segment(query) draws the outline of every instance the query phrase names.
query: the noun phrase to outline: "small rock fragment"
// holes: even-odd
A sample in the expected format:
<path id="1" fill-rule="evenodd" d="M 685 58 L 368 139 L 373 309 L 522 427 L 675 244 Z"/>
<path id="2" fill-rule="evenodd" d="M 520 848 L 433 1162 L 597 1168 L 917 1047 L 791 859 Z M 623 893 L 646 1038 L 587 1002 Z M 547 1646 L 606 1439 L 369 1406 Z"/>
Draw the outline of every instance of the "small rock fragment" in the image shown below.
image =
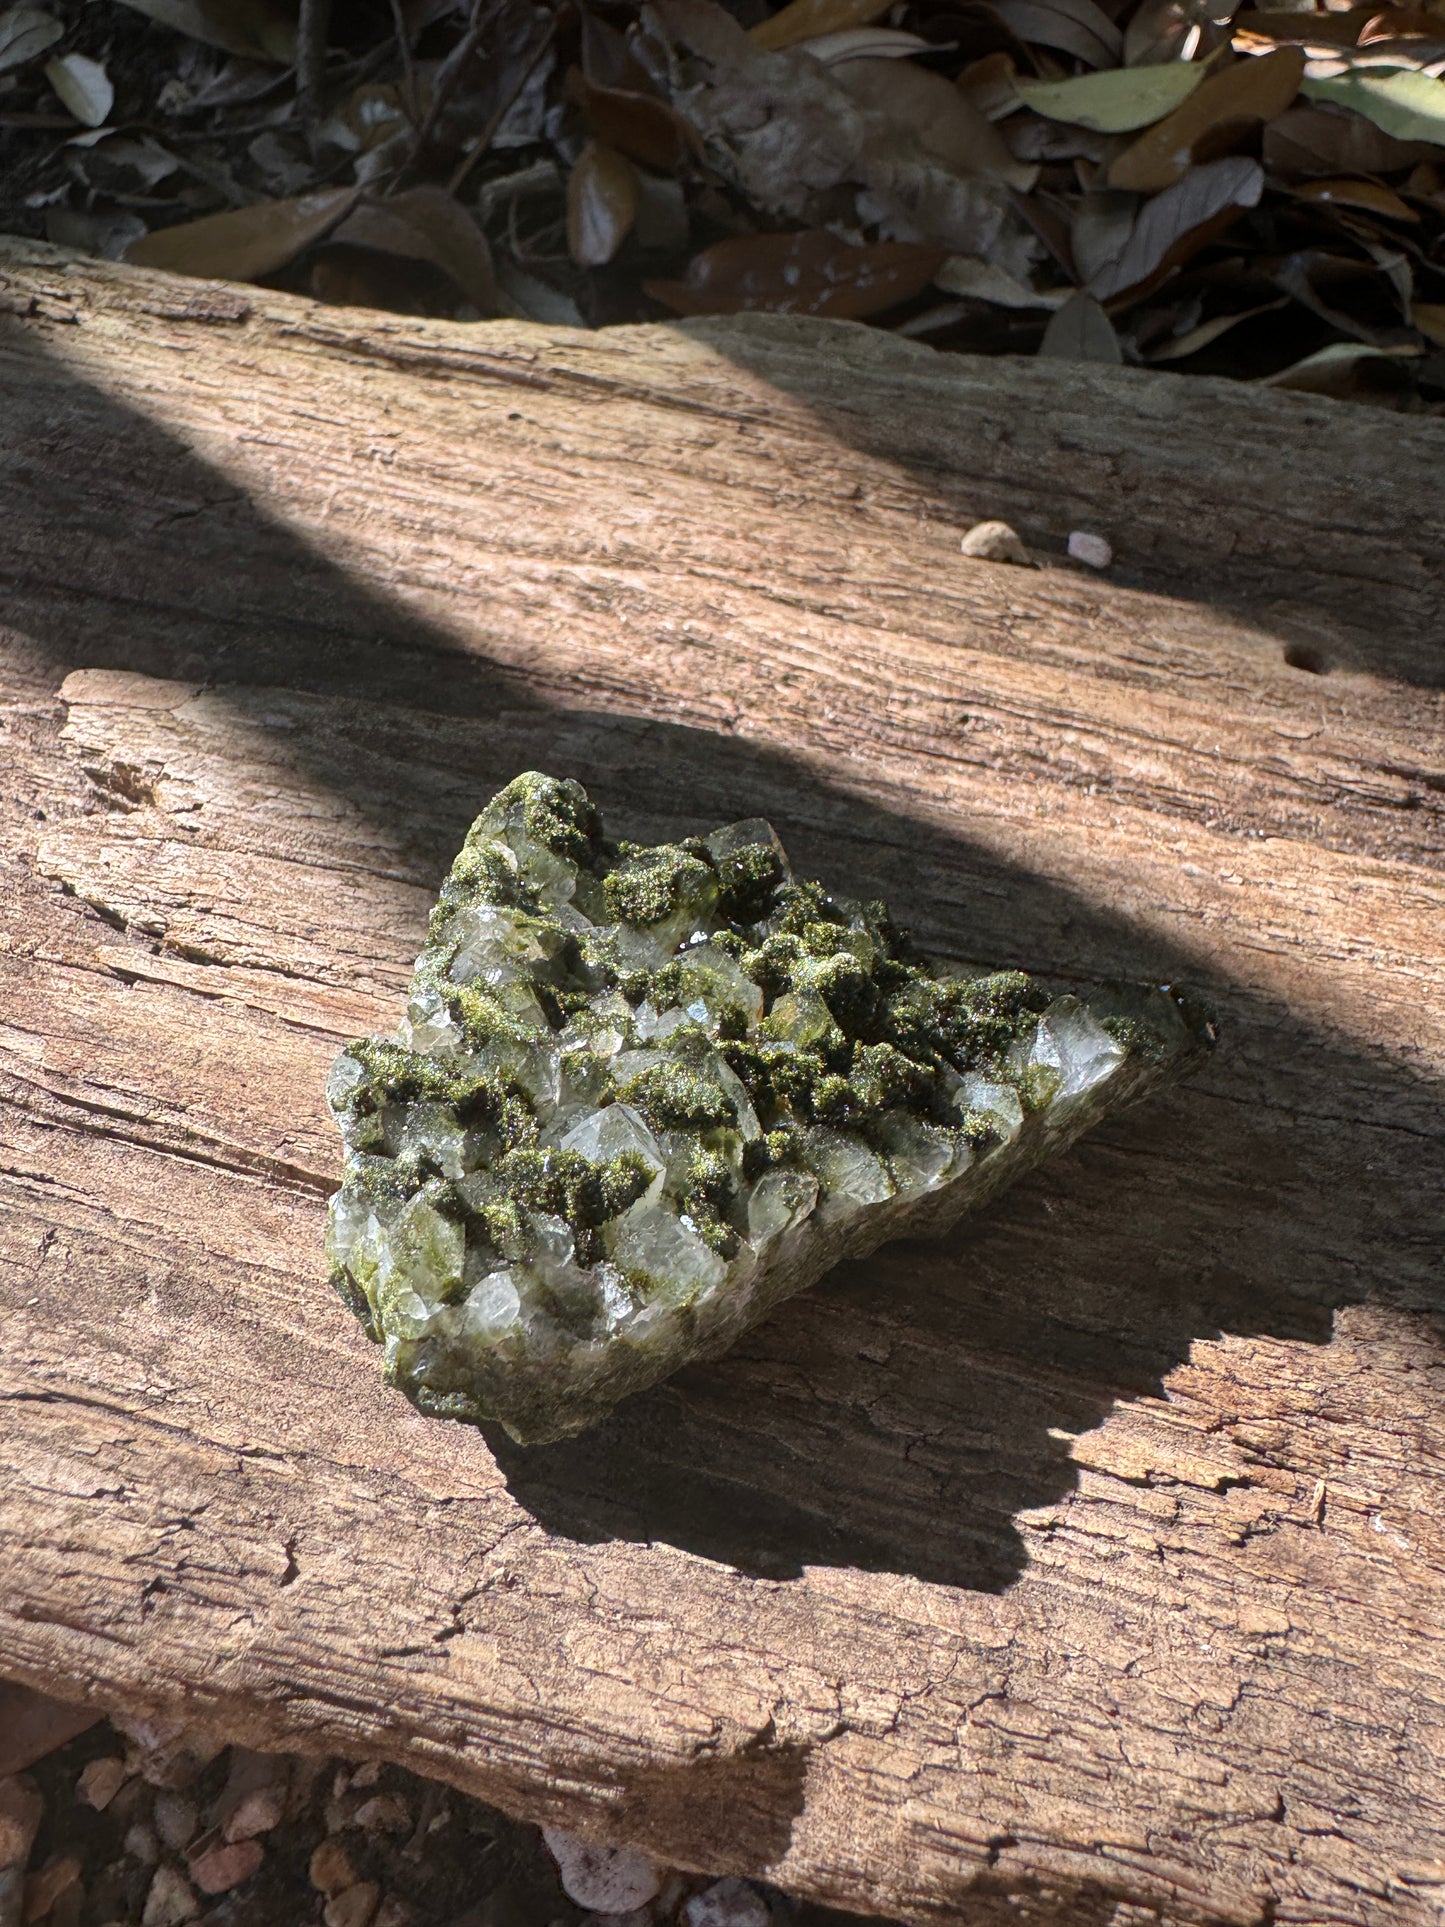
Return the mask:
<path id="1" fill-rule="evenodd" d="M 142 1918 L 142 1927 L 182 1927 L 182 1923 L 195 1919 L 200 1911 L 196 1896 L 185 1876 L 172 1866 L 164 1865 L 157 1868 L 146 1897 Z"/>
<path id="2" fill-rule="evenodd" d="M 966 557 L 1033 567 L 1032 559 L 1017 532 L 1007 522 L 992 520 L 976 524 L 961 538 L 960 550 Z"/>
<path id="3" fill-rule="evenodd" d="M 53 1699 L 16 1683 L 0 1683 L 0 1777 L 24 1770 L 99 1721 L 100 1715 L 88 1707 Z"/>
<path id="4" fill-rule="evenodd" d="M 96 1811 L 103 1811 L 109 1806 L 124 1783 L 127 1776 L 124 1759 L 113 1756 L 106 1756 L 90 1761 L 82 1771 L 77 1782 L 77 1796 Z"/>
<path id="5" fill-rule="evenodd" d="M 65 1855 L 53 1859 L 37 1873 L 30 1875 L 25 1884 L 23 1919 L 26 1927 L 46 1919 L 62 1895 L 79 1881 L 81 1869 L 79 1858 L 74 1855 Z"/>
<path id="6" fill-rule="evenodd" d="M 0 1869 L 25 1868 L 44 1812 L 44 1800 L 35 1784 L 28 1776 L 17 1774 L 0 1780 Z"/>
<path id="7" fill-rule="evenodd" d="M 368 1789 L 378 1784 L 381 1776 L 381 1763 L 376 1761 L 369 1761 L 355 1768 L 350 1774 L 349 1785 L 352 1790 Z"/>
<path id="8" fill-rule="evenodd" d="M 374 1882 L 363 1882 L 354 1884 L 331 1897 L 326 1903 L 323 1912 L 324 1927 L 369 1927 L 377 1910 L 380 1898 L 380 1886 Z"/>
<path id="9" fill-rule="evenodd" d="M 204 1894 L 211 1895 L 227 1892 L 250 1878 L 261 1868 L 265 1850 L 261 1841 L 255 1838 L 215 1846 L 190 1863 L 191 1880 Z"/>
<path id="10" fill-rule="evenodd" d="M 385 1895 L 373 1920 L 372 1927 L 411 1927 L 415 1919 L 415 1911 L 409 1903 L 394 1895 Z"/>
<path id="11" fill-rule="evenodd" d="M 1114 552 L 1110 543 L 1103 536 L 1083 531 L 1072 531 L 1068 537 L 1067 548 L 1070 557 L 1094 569 L 1103 569 L 1108 567 L 1114 559 Z"/>
<path id="12" fill-rule="evenodd" d="M 144 1866 L 154 1866 L 160 1858 L 160 1847 L 155 1831 L 147 1821 L 137 1821 L 128 1828 L 123 1840 L 123 1850 L 130 1857 Z"/>
<path id="13" fill-rule="evenodd" d="M 127 1765 L 151 1786 L 181 1791 L 191 1785 L 199 1774 L 223 1749 L 223 1744 L 191 1731 L 178 1722 L 116 1714 L 111 1722 L 129 1742 Z"/>
<path id="14" fill-rule="evenodd" d="M 410 1812 L 404 1800 L 394 1793 L 383 1793 L 372 1796 L 359 1807 L 354 1816 L 354 1824 L 364 1830 L 397 1833 L 409 1831 L 411 1824 Z"/>
<path id="15" fill-rule="evenodd" d="M 313 1756 L 295 1756 L 290 1759 L 284 1817 L 288 1822 L 298 1819 L 310 1805 L 317 1783 L 328 1769 L 329 1761 Z"/>
<path id="16" fill-rule="evenodd" d="M 718 1881 L 689 1899 L 683 1909 L 687 1927 L 770 1927 L 771 1911 L 766 1902 L 747 1881 L 729 1876 Z"/>
<path id="17" fill-rule="evenodd" d="M 311 1855 L 308 1872 L 311 1885 L 324 1894 L 333 1895 L 354 1884 L 356 1876 L 350 1857 L 341 1842 L 333 1837 L 322 1841 Z"/>
<path id="18" fill-rule="evenodd" d="M 227 1782 L 211 1813 L 212 1823 L 220 1826 L 227 1842 L 247 1840 L 269 1832 L 279 1825 L 285 1813 L 288 1766 L 285 1758 L 235 1746 L 231 1753 Z"/>
<path id="19" fill-rule="evenodd" d="M 153 1809 L 153 1824 L 159 1840 L 166 1847 L 178 1852 L 194 1838 L 197 1830 L 198 1814 L 195 1802 L 183 1794 L 170 1790 L 162 1790 L 156 1797 Z"/>
<path id="20" fill-rule="evenodd" d="M 655 1899 L 662 1886 L 662 1872 L 647 1856 L 633 1848 L 600 1846 L 555 1827 L 543 1827 L 543 1836 L 556 1863 L 564 1892 L 579 1905 L 603 1914 L 627 1914 Z"/>

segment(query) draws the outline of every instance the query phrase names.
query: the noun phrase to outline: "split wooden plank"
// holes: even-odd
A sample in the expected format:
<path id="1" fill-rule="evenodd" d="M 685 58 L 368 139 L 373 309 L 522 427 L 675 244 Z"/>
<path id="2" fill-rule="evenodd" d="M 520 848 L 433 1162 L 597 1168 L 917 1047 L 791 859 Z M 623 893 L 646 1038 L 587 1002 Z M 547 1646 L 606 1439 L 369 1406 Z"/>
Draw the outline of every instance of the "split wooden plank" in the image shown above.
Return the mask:
<path id="1" fill-rule="evenodd" d="M 704 324 L 590 335 L 416 323 L 139 274 L 8 244 L 0 357 L 8 692 L 1 1190 L 0 1672 L 101 1705 L 163 1709 L 250 1741 L 401 1758 L 509 1807 L 856 1906 L 947 1920 L 1426 1922 L 1445 1888 L 1445 1554 L 1437 1152 L 1441 1034 L 1440 426 L 1174 378 L 943 357 L 842 324 Z M 633 835 L 761 811 L 825 877 L 884 892 L 937 948 L 1080 977 L 1180 970 L 1216 997 L 1227 1045 L 1201 1082 L 1109 1128 L 945 1246 L 892 1248 L 793 1303 L 720 1365 L 682 1375 L 576 1445 L 529 1452 L 412 1414 L 324 1284 L 318 1235 L 338 1159 L 318 1092 L 338 1035 L 393 1011 L 432 889 L 480 796 L 526 765 L 576 772 Z M 970 520 L 1003 514 L 1047 557 L 1076 525 L 1106 533 L 1122 557 L 1113 579 L 972 564 L 957 549 Z"/>

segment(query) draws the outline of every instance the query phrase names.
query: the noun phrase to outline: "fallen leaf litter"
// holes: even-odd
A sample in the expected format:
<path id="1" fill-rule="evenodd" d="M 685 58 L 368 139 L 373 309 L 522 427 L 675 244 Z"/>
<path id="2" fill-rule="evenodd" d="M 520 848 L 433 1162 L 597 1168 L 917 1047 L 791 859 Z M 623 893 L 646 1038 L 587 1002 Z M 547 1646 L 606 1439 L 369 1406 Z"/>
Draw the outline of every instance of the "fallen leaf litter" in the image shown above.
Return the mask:
<path id="1" fill-rule="evenodd" d="M 1432 413 L 1445 405 L 1445 14 L 1442 3 L 1268 8 L 1236 0 L 833 0 L 504 0 L 479 11 L 458 0 L 330 10 L 331 34 L 313 98 L 297 95 L 293 17 L 271 0 L 132 0 L 103 9 L 53 0 L 0 10 L 0 226 L 139 263 L 293 288 L 325 300 L 471 319 L 500 313 L 574 326 L 758 310 L 867 320 L 943 349 L 1049 355 L 1232 376 Z"/>

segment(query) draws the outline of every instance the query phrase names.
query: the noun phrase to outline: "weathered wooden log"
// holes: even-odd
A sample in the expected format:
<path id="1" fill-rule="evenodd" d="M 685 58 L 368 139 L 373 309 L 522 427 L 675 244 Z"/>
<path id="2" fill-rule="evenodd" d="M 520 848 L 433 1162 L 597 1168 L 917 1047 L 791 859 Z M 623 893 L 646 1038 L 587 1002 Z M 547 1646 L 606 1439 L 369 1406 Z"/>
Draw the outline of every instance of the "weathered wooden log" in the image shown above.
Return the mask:
<path id="1" fill-rule="evenodd" d="M 0 256 L 4 786 L 0 1041 L 0 1674 L 101 1707 L 159 1711 L 253 1744 L 394 1758 L 522 1813 L 859 1908 L 965 1922 L 1432 1922 L 1445 1896 L 1445 1413 L 1440 1218 L 1443 425 L 1143 372 L 947 357 L 849 325 L 766 320 L 570 333 L 417 322 L 140 273 L 9 242 Z M 581 1441 L 530 1451 L 413 1413 L 325 1282 L 319 1231 L 339 1162 L 320 1087 L 341 1038 L 392 1021 L 432 890 L 480 798 L 524 766 L 577 774 L 626 833 L 770 814 L 801 862 L 844 887 L 886 894 L 931 947 L 1073 979 L 1176 973 L 1214 998 L 1225 1043 L 1202 1079 L 1100 1132 L 943 1245 L 891 1247 L 790 1304 L 727 1359 L 634 1400 Z M 960 533 L 990 516 L 1011 520 L 1045 563 L 1035 572 L 963 558 Z M 1119 562 L 1098 578 L 1062 559 L 1071 529 L 1106 535 Z"/>

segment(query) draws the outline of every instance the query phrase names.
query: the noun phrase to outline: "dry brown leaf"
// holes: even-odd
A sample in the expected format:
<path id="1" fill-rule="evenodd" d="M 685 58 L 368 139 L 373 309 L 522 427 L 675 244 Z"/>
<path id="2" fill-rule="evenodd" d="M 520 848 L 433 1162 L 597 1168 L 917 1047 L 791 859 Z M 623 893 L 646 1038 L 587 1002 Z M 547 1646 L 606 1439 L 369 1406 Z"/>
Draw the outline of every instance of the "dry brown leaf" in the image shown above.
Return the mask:
<path id="1" fill-rule="evenodd" d="M 1121 256 L 1131 237 L 1139 208 L 1138 196 L 1096 188 L 1085 194 L 1075 206 L 1069 232 L 1069 244 L 1073 267 L 1080 281 L 1088 285 Z"/>
<path id="2" fill-rule="evenodd" d="M 1300 185 L 1293 190 L 1299 200 L 1356 208 L 1390 219 L 1418 223 L 1420 216 L 1398 194 L 1381 182 L 1349 177 L 1319 180 Z"/>
<path id="3" fill-rule="evenodd" d="M 1414 302 L 1411 309 L 1411 318 L 1414 326 L 1437 346 L 1445 348 L 1445 304 Z"/>
<path id="4" fill-rule="evenodd" d="M 942 291 L 1010 309 L 1058 309 L 1073 297 L 1068 288 L 1039 291 L 1022 283 L 996 266 L 965 256 L 954 256 L 945 262 L 934 278 L 934 285 Z"/>
<path id="5" fill-rule="evenodd" d="M 1146 359 L 1152 363 L 1183 359 L 1200 351 L 1241 323 L 1265 313 L 1274 312 L 1288 305 L 1288 297 L 1260 304 L 1239 312 L 1215 317 L 1188 330 L 1184 334 L 1167 338 L 1162 344 L 1147 350 Z"/>
<path id="6" fill-rule="evenodd" d="M 871 25 L 888 11 L 892 0 L 789 0 L 789 4 L 751 30 L 755 45 L 766 51 L 777 51 L 819 36 Z"/>
<path id="7" fill-rule="evenodd" d="M 1081 291 L 1076 293 L 1051 317 L 1038 350 L 1040 356 L 1121 365 L 1123 360 L 1122 348 L 1111 321 L 1096 299 Z"/>
<path id="8" fill-rule="evenodd" d="M 276 0 L 123 0 L 125 4 L 149 18 L 194 39 L 242 57 L 291 64 L 295 57 L 295 16 Z"/>
<path id="9" fill-rule="evenodd" d="M 826 232 L 816 230 L 799 233 L 738 237 L 719 242 L 692 259 L 684 281 L 646 283 L 649 294 L 682 315 L 701 315 L 761 311 L 859 319 L 883 311 L 924 291 L 942 264 L 944 251 L 900 242 L 853 246 Z"/>
<path id="10" fill-rule="evenodd" d="M 1286 177 L 1335 176 L 1388 173 L 1439 159 L 1440 148 L 1421 141 L 1400 141 L 1361 116 L 1341 109 L 1300 102 L 1290 108 L 1264 130 L 1262 158 L 1267 170 Z"/>
<path id="11" fill-rule="evenodd" d="M 913 33 L 882 27 L 864 27 L 824 34 L 799 44 L 801 49 L 825 65 L 834 65 L 842 61 L 866 58 L 904 59 L 914 54 L 940 51 L 934 44 Z"/>
<path id="12" fill-rule="evenodd" d="M 62 37 L 64 29 L 54 17 L 40 9 L 27 6 L 15 6 L 0 14 L 0 75 L 23 66 L 43 53 Z"/>
<path id="13" fill-rule="evenodd" d="M 1135 140 L 1112 164 L 1107 177 L 1111 188 L 1156 194 L 1183 177 L 1202 148 L 1219 158 L 1222 141 L 1237 141 L 1239 136 L 1281 115 L 1295 99 L 1304 71 L 1304 53 L 1297 47 L 1284 47 L 1262 56 L 1238 61 L 1209 77 L 1175 111 Z"/>
<path id="14" fill-rule="evenodd" d="M 360 190 L 351 187 L 330 189 L 290 199 L 255 204 L 152 233 L 127 249 L 125 259 L 133 264 L 207 278 L 252 281 L 279 270 L 344 219 L 356 202 Z"/>
<path id="15" fill-rule="evenodd" d="M 1342 334 L 1386 352 L 1409 350 L 1414 345 L 1408 330 L 1396 323 L 1379 324 L 1361 316 L 1357 306 L 1378 312 L 1378 280 L 1383 274 L 1403 313 L 1408 313 L 1412 289 L 1405 257 L 1379 249 L 1380 259 L 1371 263 L 1318 249 L 1298 250 L 1274 265 L 1273 280 L 1297 302 Z"/>
<path id="16" fill-rule="evenodd" d="M 629 158 L 660 172 L 670 172 L 701 156 L 701 145 L 692 126 L 667 103 L 651 93 L 595 84 L 579 73 L 569 77 L 568 90 L 584 111 L 594 138 Z"/>
<path id="17" fill-rule="evenodd" d="M 963 94 L 991 121 L 998 121 L 1017 111 L 1020 104 L 1016 84 L 1017 72 L 1013 58 L 1007 52 L 999 51 L 972 62 L 959 74 L 955 83 Z"/>
<path id="18" fill-rule="evenodd" d="M 647 93 L 650 89 L 650 82 L 646 72 L 620 31 L 600 18 L 590 7 L 580 9 L 582 71 L 588 81 L 598 86 Z"/>
<path id="19" fill-rule="evenodd" d="M 1361 342 L 1339 342 L 1330 344 L 1264 380 L 1260 384 L 1297 392 L 1344 397 L 1355 393 L 1362 370 L 1374 366 L 1386 368 L 1419 353 L 1418 349 L 1384 349 Z"/>
<path id="20" fill-rule="evenodd" d="M 634 231 L 641 248 L 677 254 L 686 248 L 689 237 L 689 215 L 683 184 L 674 178 L 643 171 L 637 174 L 638 196 Z"/>
<path id="21" fill-rule="evenodd" d="M 908 128 L 924 148 L 952 169 L 1004 182 L 1026 193 L 1037 181 L 1038 167 L 1017 160 L 1000 132 L 948 79 L 931 71 L 893 60 L 865 58 L 848 60 L 832 68 L 834 77 L 862 107 L 884 114 L 902 128 Z"/>
<path id="22" fill-rule="evenodd" d="M 911 128 L 859 104 L 839 81 L 836 70 L 824 67 L 800 49 L 762 53 L 716 0 L 650 0 L 643 10 L 644 30 L 669 57 L 671 101 L 707 143 L 709 163 L 748 205 L 777 222 L 815 229 L 840 220 L 841 189 L 852 191 L 855 221 L 872 226 L 883 239 L 936 245 L 946 252 L 986 256 L 1016 274 L 1026 274 L 1035 250 L 1004 185 L 950 168 L 928 151 Z"/>
<path id="23" fill-rule="evenodd" d="M 1196 167 L 1175 184 L 1144 204 L 1136 220 L 1128 242 L 1118 257 L 1089 280 L 1089 291 L 1100 301 L 1111 300 L 1156 281 L 1219 234 L 1249 207 L 1259 204 L 1265 177 L 1257 161 L 1241 158 L 1228 158 Z"/>
<path id="24" fill-rule="evenodd" d="M 490 247 L 472 215 L 442 188 L 425 184 L 384 201 L 360 203 L 336 228 L 331 238 L 338 243 L 366 247 L 405 258 L 429 261 L 452 279 L 482 316 L 496 314 L 496 286 Z"/>
<path id="25" fill-rule="evenodd" d="M 639 204 L 639 182 L 631 162 L 612 148 L 594 141 L 585 148 L 569 174 L 567 193 L 567 228 L 569 251 L 580 267 L 597 267 L 612 260 L 633 228 Z"/>
<path id="26" fill-rule="evenodd" d="M 1069 53 L 1095 69 L 1115 67 L 1122 55 L 1123 39 L 1119 29 L 1093 0 L 994 0 L 994 12 L 1026 44 L 1040 45 Z"/>

